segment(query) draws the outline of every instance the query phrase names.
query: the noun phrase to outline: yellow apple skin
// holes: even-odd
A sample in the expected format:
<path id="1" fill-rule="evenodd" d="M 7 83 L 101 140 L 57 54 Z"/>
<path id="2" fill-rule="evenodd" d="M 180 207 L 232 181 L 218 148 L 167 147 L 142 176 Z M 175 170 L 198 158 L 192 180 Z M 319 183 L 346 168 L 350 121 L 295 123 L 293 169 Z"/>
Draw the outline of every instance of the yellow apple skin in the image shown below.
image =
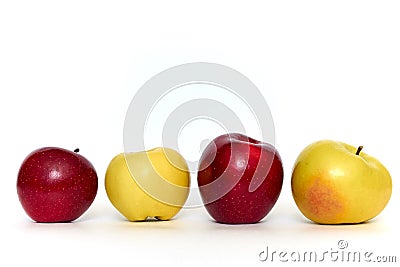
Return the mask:
<path id="1" fill-rule="evenodd" d="M 186 201 L 189 193 L 190 179 L 190 175 L 187 164 L 182 156 L 174 150 L 167 148 L 157 148 L 147 151 L 132 153 L 122 153 L 113 158 L 107 169 L 105 179 L 105 187 L 109 199 L 116 209 L 130 221 L 143 221 L 150 217 L 160 220 L 168 220 L 175 216 L 180 210 Z"/>
<path id="2" fill-rule="evenodd" d="M 298 207 L 305 217 L 317 223 L 324 224 L 349 224 L 365 222 L 377 216 L 386 206 L 391 196 L 392 188 L 391 176 L 385 167 L 376 159 L 362 152 L 356 155 L 357 148 L 344 143 L 328 140 L 322 140 L 307 146 L 298 157 L 294 166 L 291 182 L 293 197 Z"/>

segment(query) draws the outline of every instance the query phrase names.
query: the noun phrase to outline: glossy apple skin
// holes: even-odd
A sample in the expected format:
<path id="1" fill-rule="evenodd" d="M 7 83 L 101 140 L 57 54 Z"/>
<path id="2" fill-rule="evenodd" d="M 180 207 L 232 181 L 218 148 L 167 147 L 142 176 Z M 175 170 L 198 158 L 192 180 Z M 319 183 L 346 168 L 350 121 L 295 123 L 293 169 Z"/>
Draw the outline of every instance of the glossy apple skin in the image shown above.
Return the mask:
<path id="1" fill-rule="evenodd" d="M 205 207 L 208 212 L 217 222 L 229 224 L 236 224 L 255 223 L 263 219 L 270 211 L 275 204 L 280 194 L 283 181 L 283 168 L 281 159 L 276 149 L 270 144 L 257 141 L 242 134 L 234 133 L 218 136 L 205 149 L 199 162 L 198 182 L 200 193 Z M 253 180 L 259 183 L 258 187 L 254 190 L 251 185 Z"/>
<path id="2" fill-rule="evenodd" d="M 312 221 L 321 224 L 353 224 L 367 221 L 377 216 L 386 206 L 390 199 L 392 191 L 392 180 L 389 172 L 384 165 L 375 158 L 363 152 L 357 154 L 357 148 L 342 142 L 330 140 L 320 140 L 309 145 L 300 153 L 294 165 L 291 181 L 292 194 L 296 204 L 303 215 Z"/>
<path id="3" fill-rule="evenodd" d="M 19 199 L 25 211 L 31 219 L 37 222 L 69 222 L 74 220 L 81 216 L 90 206 L 94 200 L 97 193 L 98 183 L 98 178 L 95 170 L 92 164 L 85 158 L 77 153 L 60 148 L 52 147 L 46 147 L 34 151 L 27 156 L 23 162 L 18 173 L 17 186 L 17 191 Z"/>

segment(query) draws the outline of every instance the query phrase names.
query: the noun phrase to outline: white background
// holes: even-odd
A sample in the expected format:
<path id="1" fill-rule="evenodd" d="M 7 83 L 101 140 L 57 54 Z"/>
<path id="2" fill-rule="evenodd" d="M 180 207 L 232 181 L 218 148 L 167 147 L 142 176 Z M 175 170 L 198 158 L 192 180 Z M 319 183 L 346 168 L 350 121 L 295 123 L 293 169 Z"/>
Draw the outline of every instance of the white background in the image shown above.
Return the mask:
<path id="1" fill-rule="evenodd" d="M 1 164 L 2 168 L 0 240 L 2 248 L 0 265 L 61 266 L 85 265 L 134 266 L 141 264 L 167 266 L 268 265 L 258 261 L 258 254 L 268 246 L 272 250 L 324 251 L 337 248 L 337 241 L 344 238 L 352 251 L 372 251 L 377 255 L 400 255 L 391 244 L 399 234 L 398 226 L 399 186 L 399 137 L 398 116 L 400 109 L 396 92 L 400 89 L 400 3 L 396 1 L 263 1 L 236 3 L 232 1 L 81 1 L 1 1 L 0 6 L 0 64 Z M 123 150 L 122 136 L 125 113 L 136 90 L 149 78 L 168 67 L 194 61 L 215 62 L 229 66 L 248 76 L 260 89 L 268 102 L 275 122 L 276 146 L 283 158 L 285 178 L 282 194 L 275 207 L 265 220 L 255 225 L 228 226 L 214 223 L 203 208 L 182 211 L 174 220 L 166 222 L 127 223 L 109 203 L 104 190 L 104 172 L 110 160 Z M 291 168 L 297 155 L 308 143 L 327 138 L 364 146 L 365 152 L 381 160 L 393 176 L 393 194 L 389 205 L 377 218 L 365 225 L 323 226 L 310 223 L 298 212 L 290 193 Z M 72 149 L 77 147 L 96 167 L 99 177 L 98 196 L 90 209 L 76 222 L 69 224 L 37 224 L 30 221 L 19 204 L 15 187 L 18 168 L 28 152 L 43 146 L 57 146 Z"/>

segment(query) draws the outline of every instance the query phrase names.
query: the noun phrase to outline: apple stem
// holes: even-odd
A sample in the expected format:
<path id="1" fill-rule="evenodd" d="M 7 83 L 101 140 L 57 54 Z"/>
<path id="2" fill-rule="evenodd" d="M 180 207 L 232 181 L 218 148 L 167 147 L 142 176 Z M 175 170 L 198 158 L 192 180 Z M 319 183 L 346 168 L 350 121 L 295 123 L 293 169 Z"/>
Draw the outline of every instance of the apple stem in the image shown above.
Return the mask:
<path id="1" fill-rule="evenodd" d="M 75 153 L 79 153 L 80 149 L 78 148 L 77 147 L 74 151 Z"/>
<path id="2" fill-rule="evenodd" d="M 356 156 L 357 154 L 358 156 L 363 148 L 363 146 L 359 146 L 356 152 Z"/>

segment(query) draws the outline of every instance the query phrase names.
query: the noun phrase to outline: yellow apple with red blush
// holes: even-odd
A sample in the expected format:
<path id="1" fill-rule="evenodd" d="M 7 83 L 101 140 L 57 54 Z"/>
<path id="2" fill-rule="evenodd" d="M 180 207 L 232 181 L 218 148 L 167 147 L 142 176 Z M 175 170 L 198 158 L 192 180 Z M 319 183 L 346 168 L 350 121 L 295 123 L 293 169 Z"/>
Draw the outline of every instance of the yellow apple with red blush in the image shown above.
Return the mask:
<path id="1" fill-rule="evenodd" d="M 340 142 L 328 140 L 322 140 L 309 145 L 300 154 L 295 162 L 291 180 L 292 192 L 296 204 L 304 216 L 317 223 L 324 224 L 349 224 L 365 222 L 377 216 L 386 206 L 391 196 L 392 188 L 392 180 L 390 174 L 384 165 L 375 158 L 366 154 L 362 151 L 363 147 L 356 147 Z"/>

